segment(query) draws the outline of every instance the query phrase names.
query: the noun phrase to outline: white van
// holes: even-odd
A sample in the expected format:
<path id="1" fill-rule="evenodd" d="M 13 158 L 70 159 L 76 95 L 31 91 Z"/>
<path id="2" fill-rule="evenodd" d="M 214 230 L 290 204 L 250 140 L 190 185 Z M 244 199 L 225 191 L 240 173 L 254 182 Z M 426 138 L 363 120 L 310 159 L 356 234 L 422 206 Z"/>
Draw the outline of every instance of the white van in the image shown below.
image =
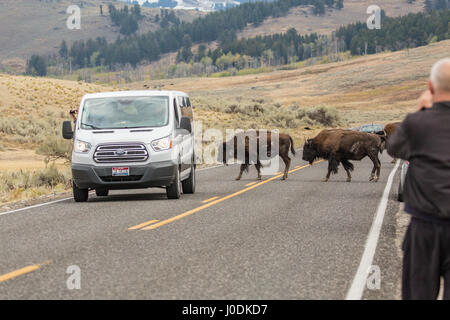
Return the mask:
<path id="1" fill-rule="evenodd" d="M 74 131 L 71 121 L 64 121 L 63 126 L 63 138 L 74 140 L 72 158 L 73 194 L 76 202 L 84 202 L 88 200 L 89 190 L 95 190 L 98 196 L 106 196 L 111 189 L 132 189 L 154 187 L 165 187 L 168 199 L 179 199 L 181 193 L 195 193 L 195 169 L 193 112 L 189 96 L 183 92 L 173 91 L 126 91 L 88 94 L 82 98 Z"/>

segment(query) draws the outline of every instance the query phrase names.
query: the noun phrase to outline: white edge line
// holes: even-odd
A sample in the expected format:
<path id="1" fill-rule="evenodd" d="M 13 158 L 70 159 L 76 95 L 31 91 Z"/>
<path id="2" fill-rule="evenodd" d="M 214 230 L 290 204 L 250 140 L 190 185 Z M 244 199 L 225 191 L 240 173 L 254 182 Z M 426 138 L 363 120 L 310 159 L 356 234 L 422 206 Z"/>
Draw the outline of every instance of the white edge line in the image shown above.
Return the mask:
<path id="1" fill-rule="evenodd" d="M 73 199 L 73 197 L 68 197 L 70 198 L 65 198 L 52 201 L 26 207 L 14 210 L 3 212 L 0 213 L 0 216 L 8 214 L 22 211 L 39 207 L 56 203 L 65 201 L 71 199 Z"/>
<path id="2" fill-rule="evenodd" d="M 35 208 L 52 204 L 62 202 L 68 200 L 73 199 L 73 197 L 67 197 L 69 198 L 65 198 L 48 202 L 43 203 L 18 209 L 4 212 L 0 212 L 0 216 L 9 214 L 26 210 Z M 201 168 L 196 170 L 197 172 L 201 171 L 205 171 L 211 169 L 222 167 L 225 166 L 222 164 L 220 165 L 218 165 L 210 167 Z"/>
<path id="3" fill-rule="evenodd" d="M 346 300 L 361 300 L 366 284 L 369 268 L 371 267 L 375 253 L 384 217 L 388 202 L 390 192 L 395 174 L 399 166 L 400 160 L 397 161 L 389 176 L 383 194 L 378 206 L 377 211 L 367 238 L 364 252 L 361 259 L 359 266 L 354 278 L 351 286 L 346 296 Z"/>
<path id="4" fill-rule="evenodd" d="M 73 199 L 73 197 L 67 197 L 69 198 L 65 198 L 52 201 L 48 202 L 41 203 L 36 205 L 29 206 L 22 208 L 14 210 L 12 210 L 4 212 L 0 212 L 0 216 L 18 212 L 40 207 L 57 203 Z M 198 171 L 202 171 L 216 168 L 224 166 L 222 165 L 216 165 L 218 166 L 209 167 L 198 169 L 196 170 Z"/>

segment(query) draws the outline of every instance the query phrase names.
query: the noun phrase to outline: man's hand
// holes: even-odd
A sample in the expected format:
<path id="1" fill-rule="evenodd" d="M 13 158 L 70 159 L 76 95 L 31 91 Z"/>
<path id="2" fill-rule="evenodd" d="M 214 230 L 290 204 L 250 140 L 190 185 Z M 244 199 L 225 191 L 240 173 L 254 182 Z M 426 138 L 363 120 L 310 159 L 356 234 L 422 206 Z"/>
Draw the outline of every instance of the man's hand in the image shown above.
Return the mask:
<path id="1" fill-rule="evenodd" d="M 431 108 L 433 104 L 432 94 L 431 94 L 430 90 L 426 90 L 428 91 L 423 92 L 418 100 L 418 109 L 419 111 L 425 108 Z"/>

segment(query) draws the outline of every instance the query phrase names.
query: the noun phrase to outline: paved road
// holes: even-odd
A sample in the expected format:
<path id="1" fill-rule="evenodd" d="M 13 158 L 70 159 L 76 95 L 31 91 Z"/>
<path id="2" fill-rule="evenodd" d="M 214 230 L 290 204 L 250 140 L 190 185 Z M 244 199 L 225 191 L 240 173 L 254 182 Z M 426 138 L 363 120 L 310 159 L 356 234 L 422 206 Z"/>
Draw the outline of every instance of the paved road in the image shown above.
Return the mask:
<path id="1" fill-rule="evenodd" d="M 288 181 L 265 177 L 264 181 L 248 186 L 257 175 L 254 168 L 239 181 L 234 181 L 238 168 L 233 166 L 215 168 L 198 172 L 198 189 L 195 195 L 183 195 L 181 200 L 167 200 L 163 189 L 113 192 L 108 198 L 91 197 L 89 203 L 75 203 L 71 200 L 0 216 L 0 299 L 98 299 L 344 299 L 358 268 L 372 222 L 393 165 L 387 155 L 382 156 L 382 174 L 379 183 L 368 182 L 368 178 L 372 164 L 367 160 L 356 162 L 353 182 L 347 183 L 343 169 L 327 183 L 321 182 L 326 172 L 326 162 L 309 167 L 297 154 Z M 391 266 L 398 261 L 390 237 L 394 215 L 398 210 L 395 195 L 397 180 L 396 175 L 389 202 L 379 247 L 375 259 L 382 272 L 382 288 L 376 294 L 365 292 L 365 298 L 393 298 L 398 276 Z M 81 290 L 68 290 L 66 283 L 69 276 L 66 272 L 70 265 L 80 266 L 81 274 Z M 206 204 L 202 201 L 217 197 Z"/>

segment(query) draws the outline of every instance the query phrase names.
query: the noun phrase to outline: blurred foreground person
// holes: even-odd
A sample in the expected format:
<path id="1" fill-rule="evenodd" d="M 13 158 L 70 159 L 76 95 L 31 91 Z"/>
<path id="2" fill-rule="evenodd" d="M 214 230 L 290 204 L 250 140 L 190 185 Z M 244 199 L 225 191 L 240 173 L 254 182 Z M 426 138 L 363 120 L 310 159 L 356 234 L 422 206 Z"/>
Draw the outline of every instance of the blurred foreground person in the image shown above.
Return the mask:
<path id="1" fill-rule="evenodd" d="M 419 111 L 408 115 L 387 141 L 387 151 L 393 157 L 404 159 L 410 162 L 404 188 L 405 211 L 412 216 L 403 244 L 403 254 L 402 299 L 436 299 L 439 292 L 441 275 L 444 279 L 444 299 L 450 300 L 450 59 L 442 59 L 433 66 L 428 84 L 429 90 L 423 93 L 418 102 Z"/>

